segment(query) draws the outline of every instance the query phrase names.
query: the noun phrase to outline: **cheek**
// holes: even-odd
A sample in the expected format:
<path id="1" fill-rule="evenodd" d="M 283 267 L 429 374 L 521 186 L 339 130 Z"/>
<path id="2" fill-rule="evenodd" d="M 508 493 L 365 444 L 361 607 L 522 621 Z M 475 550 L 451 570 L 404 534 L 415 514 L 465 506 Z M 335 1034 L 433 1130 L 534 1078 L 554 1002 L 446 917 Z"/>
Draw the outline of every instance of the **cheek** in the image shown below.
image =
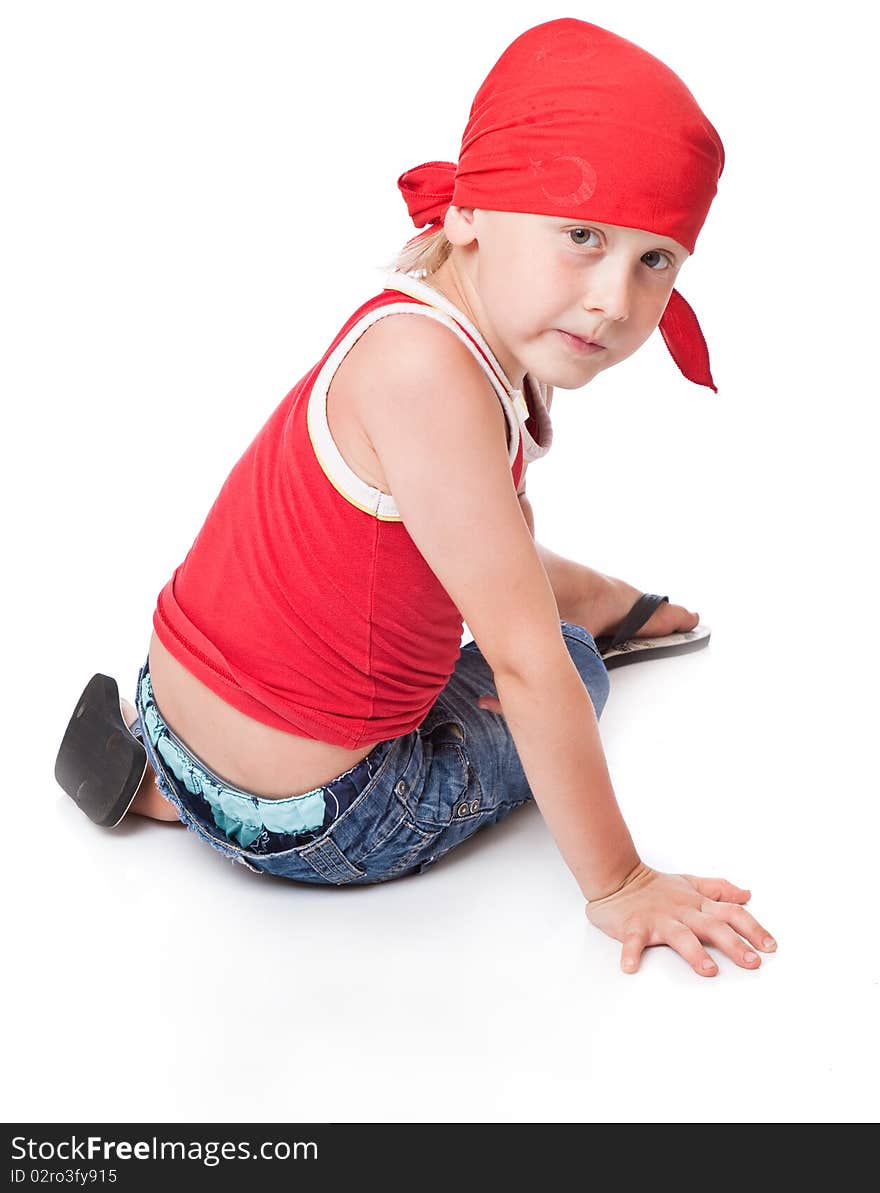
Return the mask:
<path id="1" fill-rule="evenodd" d="M 668 302 L 672 289 L 671 285 L 653 293 L 649 291 L 639 296 L 632 311 L 631 332 L 646 340 L 658 326 Z"/>
<path id="2" fill-rule="evenodd" d="M 659 322 L 668 303 L 675 284 L 675 279 L 662 287 L 662 292 L 654 307 L 655 324 Z"/>
<path id="3" fill-rule="evenodd" d="M 508 273 L 503 283 L 491 292 L 491 307 L 495 314 L 495 328 L 509 343 L 521 345 L 523 341 L 529 339 L 545 326 L 541 321 L 542 306 L 535 295 L 531 292 L 526 278 L 520 279 Z"/>

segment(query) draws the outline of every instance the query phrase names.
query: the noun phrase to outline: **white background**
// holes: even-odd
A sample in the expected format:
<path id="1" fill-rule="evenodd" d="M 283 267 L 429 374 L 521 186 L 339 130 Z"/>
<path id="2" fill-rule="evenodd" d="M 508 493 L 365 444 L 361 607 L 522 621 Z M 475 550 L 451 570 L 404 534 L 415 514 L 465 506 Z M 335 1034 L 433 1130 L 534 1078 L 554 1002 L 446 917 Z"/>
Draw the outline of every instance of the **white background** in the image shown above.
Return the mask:
<path id="1" fill-rule="evenodd" d="M 447 4 L 113 3 L 7 3 L 0 26 L 4 508 L 6 640 L 2 690 L 6 933 L 4 1118 L 28 1121 L 876 1121 L 877 938 L 876 329 L 876 51 L 861 5 L 734 3 Z M 158 592 L 187 551 L 229 469 L 297 379 L 317 360 L 414 229 L 395 183 L 400 172 L 428 159 L 456 160 L 473 93 L 506 46 L 531 24 L 576 15 L 638 42 L 680 73 L 721 135 L 728 157 L 718 196 L 679 284 L 707 334 L 718 395 L 683 380 L 657 333 L 637 355 L 583 391 L 556 391 L 553 452 L 529 472 L 539 542 L 697 611 L 713 631 L 708 650 L 617 670 L 601 729 L 618 798 L 644 860 L 657 868 L 725 877 L 754 891 L 751 909 L 780 942 L 758 972 L 744 972 L 718 952 L 719 976 L 701 980 L 667 947 L 649 949 L 636 976 L 619 971 L 620 945 L 587 924 L 582 898 L 536 808 L 526 808 L 418 878 L 366 888 L 304 889 L 236 868 L 181 828 L 130 817 L 114 831 L 92 826 L 53 780 L 54 757 L 79 692 L 97 670 L 115 676 L 131 701 Z"/>

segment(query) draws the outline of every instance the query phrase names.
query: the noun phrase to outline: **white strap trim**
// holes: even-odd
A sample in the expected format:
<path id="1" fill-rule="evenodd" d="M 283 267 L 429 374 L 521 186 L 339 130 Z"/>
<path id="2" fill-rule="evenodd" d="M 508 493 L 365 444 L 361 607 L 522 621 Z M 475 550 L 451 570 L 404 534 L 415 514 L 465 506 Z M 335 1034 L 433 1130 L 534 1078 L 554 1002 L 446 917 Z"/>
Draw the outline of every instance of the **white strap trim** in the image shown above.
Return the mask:
<path id="1" fill-rule="evenodd" d="M 471 321 L 468 316 L 437 290 L 422 280 L 411 275 L 396 271 L 392 271 L 383 275 L 383 286 L 387 289 L 395 289 L 420 299 L 445 313 L 466 329 L 482 350 L 501 379 L 512 401 L 516 395 L 522 396 L 521 391 L 513 387 L 508 377 L 479 330 Z M 485 367 L 485 361 L 481 360 L 481 364 Z"/>
<path id="2" fill-rule="evenodd" d="M 510 430 L 509 463 L 512 468 L 516 457 L 521 427 L 528 415 L 528 408 L 519 390 L 511 391 L 510 398 L 504 385 L 509 383 L 501 371 L 502 384 L 453 316 L 434 306 L 424 306 L 403 302 L 384 305 L 366 313 L 349 331 L 326 360 L 313 383 L 307 406 L 307 426 L 313 449 L 320 466 L 336 489 L 354 505 L 381 520 L 402 520 L 392 495 L 370 485 L 354 472 L 340 452 L 330 430 L 326 409 L 327 394 L 333 377 L 343 359 L 363 332 L 379 319 L 398 312 L 420 314 L 444 323 L 467 347 L 483 369 L 501 401 Z M 394 274 L 394 284 L 386 288 L 398 289 L 397 280 L 405 275 Z M 522 407 L 515 403 L 514 394 L 518 397 Z"/>
<path id="3" fill-rule="evenodd" d="M 553 435 L 552 421 L 546 404 L 547 386 L 527 372 L 526 381 L 531 389 L 537 424 L 538 441 L 534 439 L 523 421 L 522 430 L 524 462 L 530 463 L 546 455 L 552 445 Z"/>
<path id="4" fill-rule="evenodd" d="M 503 381 L 518 417 L 522 434 L 524 463 L 529 463 L 546 454 L 552 442 L 552 425 L 546 405 L 547 386 L 527 372 L 525 384 L 530 384 L 538 425 L 539 441 L 534 440 L 525 425 L 530 413 L 527 401 L 522 391 L 513 387 L 509 379 L 481 333 L 464 312 L 428 283 L 411 275 L 392 271 L 383 276 L 384 287 L 390 289 L 397 289 L 420 299 L 445 312 L 466 328 L 485 353 Z"/>

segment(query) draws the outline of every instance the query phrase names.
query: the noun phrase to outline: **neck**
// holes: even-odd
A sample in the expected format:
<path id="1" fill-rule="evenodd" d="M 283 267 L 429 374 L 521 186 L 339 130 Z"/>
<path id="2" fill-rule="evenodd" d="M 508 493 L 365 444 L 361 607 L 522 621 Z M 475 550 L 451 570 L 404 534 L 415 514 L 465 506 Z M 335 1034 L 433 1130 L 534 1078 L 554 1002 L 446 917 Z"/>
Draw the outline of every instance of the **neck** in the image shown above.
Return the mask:
<path id="1" fill-rule="evenodd" d="M 453 252 L 435 272 L 422 280 L 440 293 L 467 315 L 486 341 L 507 376 L 512 388 L 522 390 L 525 371 L 500 342 L 491 325 L 470 270 L 457 264 Z"/>

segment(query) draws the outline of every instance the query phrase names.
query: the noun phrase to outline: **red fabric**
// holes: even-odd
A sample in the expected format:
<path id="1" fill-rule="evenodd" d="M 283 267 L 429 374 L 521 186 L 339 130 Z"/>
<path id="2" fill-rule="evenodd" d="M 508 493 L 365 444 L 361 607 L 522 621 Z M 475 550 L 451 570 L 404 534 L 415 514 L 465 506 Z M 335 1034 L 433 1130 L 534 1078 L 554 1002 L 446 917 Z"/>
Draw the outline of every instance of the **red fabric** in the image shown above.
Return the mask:
<path id="1" fill-rule="evenodd" d="M 636 228 L 671 237 L 692 252 L 714 196 L 724 164 L 724 150 L 720 138 L 680 78 L 663 63 L 633 43 L 590 23 L 565 17 L 528 29 L 505 50 L 477 91 L 462 139 L 458 162 L 430 161 L 403 173 L 397 181 L 415 226 L 435 230 L 450 205 L 551 215 Z M 686 378 L 715 390 L 705 341 L 692 309 L 675 292 L 659 325 L 668 348 Z"/>
<path id="2" fill-rule="evenodd" d="M 232 469 L 186 557 L 159 594 L 152 621 L 157 634 L 174 657 L 221 698 L 254 719 L 279 729 L 353 749 L 398 736 L 418 727 L 451 675 L 460 652 L 463 618 L 400 521 L 381 520 L 354 505 L 337 490 L 316 459 L 306 421 L 308 399 L 316 377 L 333 350 L 363 314 L 385 304 L 421 301 L 395 290 L 383 290 L 352 314 L 318 363 L 288 393 Z M 521 439 L 512 468 L 513 485 L 519 486 L 523 456 Z"/>

